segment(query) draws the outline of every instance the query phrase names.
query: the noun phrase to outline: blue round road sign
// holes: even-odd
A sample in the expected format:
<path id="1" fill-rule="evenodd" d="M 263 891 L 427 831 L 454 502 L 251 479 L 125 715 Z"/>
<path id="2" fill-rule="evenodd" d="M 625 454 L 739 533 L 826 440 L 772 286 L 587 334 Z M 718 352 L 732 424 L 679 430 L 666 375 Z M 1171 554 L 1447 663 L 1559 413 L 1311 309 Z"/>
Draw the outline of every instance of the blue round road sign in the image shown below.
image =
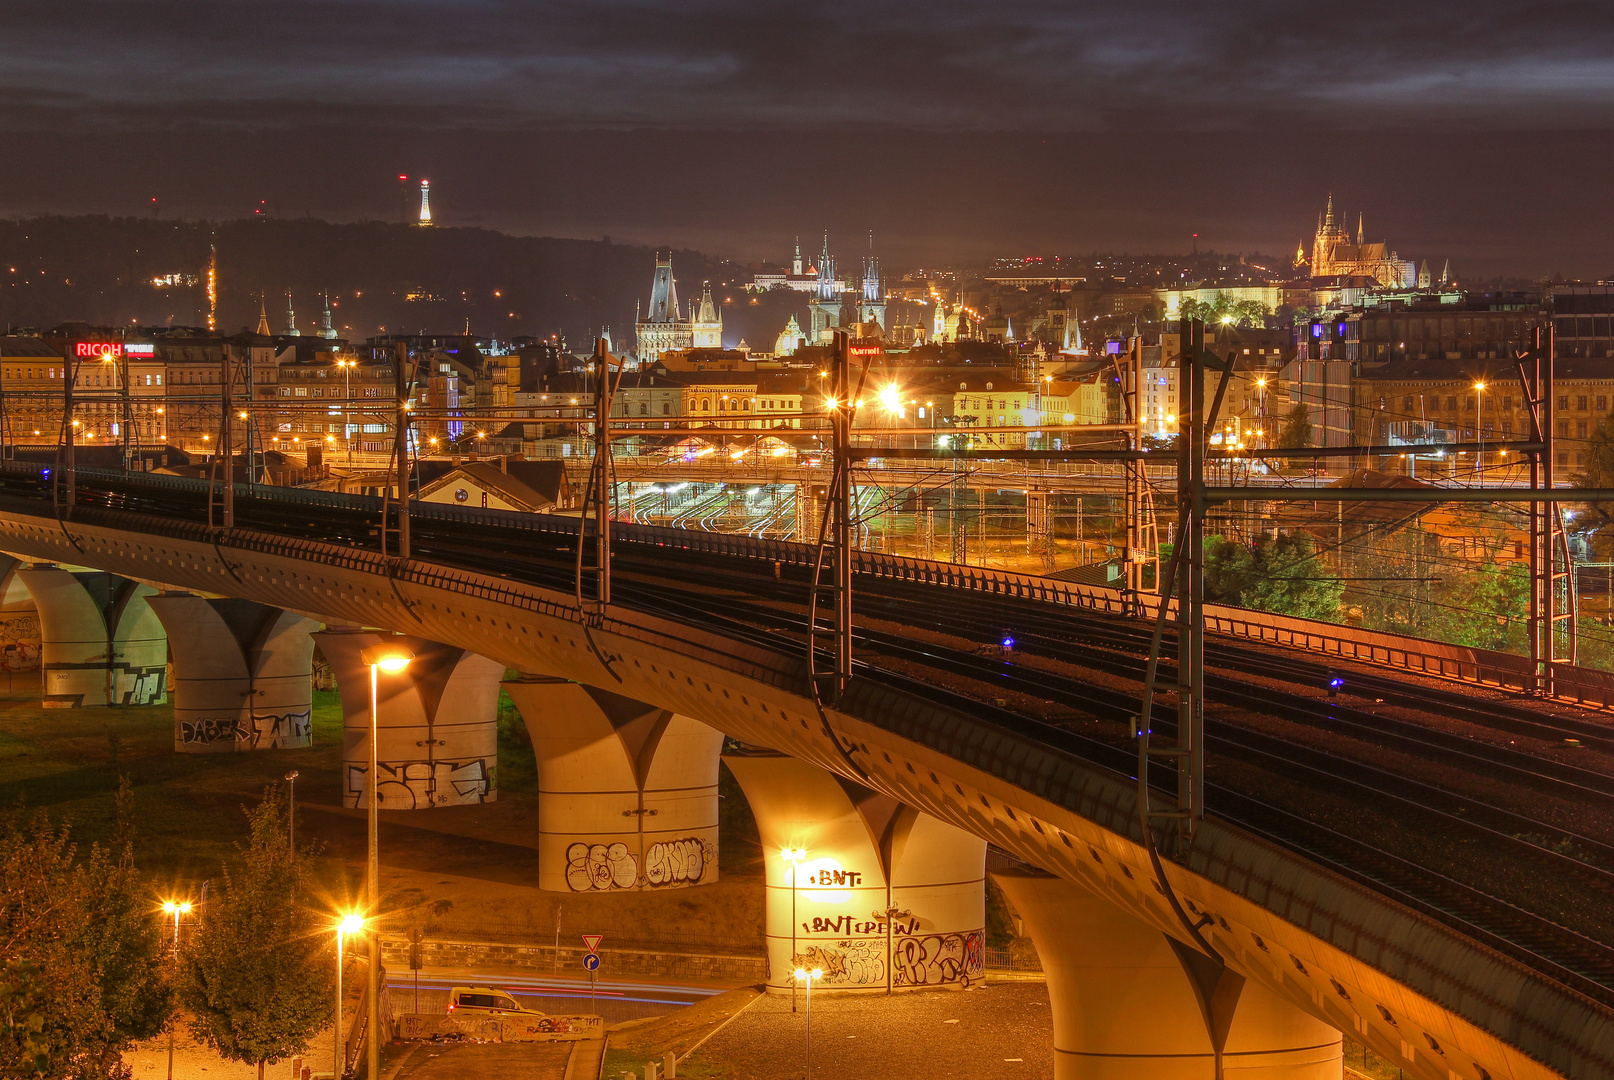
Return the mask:
<path id="1" fill-rule="evenodd" d="M 589 953 L 583 959 L 583 966 L 585 970 L 592 971 L 597 970 L 600 965 L 600 958 L 597 954 Z"/>

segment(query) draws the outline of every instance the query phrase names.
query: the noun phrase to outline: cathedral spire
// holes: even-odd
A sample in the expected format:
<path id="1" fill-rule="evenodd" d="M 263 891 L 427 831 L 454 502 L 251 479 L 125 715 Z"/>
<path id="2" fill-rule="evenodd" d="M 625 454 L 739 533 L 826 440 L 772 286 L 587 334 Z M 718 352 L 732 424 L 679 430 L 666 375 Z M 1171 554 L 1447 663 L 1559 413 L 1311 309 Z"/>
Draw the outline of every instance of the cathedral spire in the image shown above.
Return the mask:
<path id="1" fill-rule="evenodd" d="M 320 336 L 326 340 L 336 339 L 337 333 L 332 322 L 332 314 L 328 294 L 322 294 L 323 310 Z"/>
<path id="2" fill-rule="evenodd" d="M 286 294 L 286 326 L 283 332 L 286 336 L 301 336 L 296 324 L 296 319 L 292 302 L 292 294 L 289 289 Z"/>
<path id="3" fill-rule="evenodd" d="M 1364 223 L 1363 225 L 1364 216 L 1362 212 L 1359 212 L 1358 226 L 1356 240 L 1357 245 L 1360 246 L 1364 244 Z"/>
<path id="4" fill-rule="evenodd" d="M 262 336 L 270 336 L 270 329 L 267 318 L 266 309 L 266 297 L 261 292 L 260 297 L 260 320 L 257 328 L 256 333 Z"/>
<path id="5" fill-rule="evenodd" d="M 1324 226 L 1331 231 L 1335 228 L 1335 223 L 1331 191 L 1327 199 L 1327 203 Z"/>

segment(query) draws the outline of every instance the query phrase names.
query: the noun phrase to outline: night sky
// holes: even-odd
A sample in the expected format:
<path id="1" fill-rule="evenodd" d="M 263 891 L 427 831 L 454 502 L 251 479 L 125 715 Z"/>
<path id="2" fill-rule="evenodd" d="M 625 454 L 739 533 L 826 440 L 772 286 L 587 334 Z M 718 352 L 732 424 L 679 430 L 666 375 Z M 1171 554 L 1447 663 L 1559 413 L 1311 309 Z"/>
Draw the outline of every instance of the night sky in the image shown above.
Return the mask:
<path id="1" fill-rule="evenodd" d="M 826 227 L 854 259 L 869 229 L 892 264 L 969 263 L 995 254 L 1185 250 L 1192 241 L 1222 250 L 1288 252 L 1311 231 L 1325 195 L 1408 258 L 1452 259 L 1460 274 L 1614 275 L 1609 190 L 1614 164 L 1614 5 L 1603 3 L 988 3 L 686 2 L 675 4 L 325 0 L 75 0 L 0 3 L 0 215 L 97 212 L 170 216 L 240 217 L 262 204 L 271 215 L 398 219 L 400 174 L 431 177 L 438 220 L 528 233 L 676 244 L 742 260 L 783 257 L 796 233 L 812 251 Z"/>

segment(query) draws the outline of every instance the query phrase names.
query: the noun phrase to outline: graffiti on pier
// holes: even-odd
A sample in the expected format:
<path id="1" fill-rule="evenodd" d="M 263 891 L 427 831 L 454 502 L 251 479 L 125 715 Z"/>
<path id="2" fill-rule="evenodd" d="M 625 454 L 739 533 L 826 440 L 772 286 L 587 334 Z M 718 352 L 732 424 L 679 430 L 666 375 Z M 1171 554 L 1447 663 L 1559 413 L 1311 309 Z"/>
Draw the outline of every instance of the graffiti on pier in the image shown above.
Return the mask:
<path id="1" fill-rule="evenodd" d="M 704 876 L 708 863 L 712 861 L 704 840 L 693 837 L 653 843 L 645 855 L 645 878 L 648 885 L 655 887 L 684 884 L 697 884 Z"/>
<path id="2" fill-rule="evenodd" d="M 185 745 L 224 748 L 218 744 L 228 744 L 233 749 L 254 750 L 260 747 L 279 749 L 308 746 L 311 742 L 311 709 L 298 712 L 259 715 L 247 717 L 207 718 L 178 721 L 180 743 Z"/>
<path id="3" fill-rule="evenodd" d="M 312 742 L 311 709 L 290 713 L 254 716 L 253 721 L 259 731 L 268 730 L 271 746 L 278 749 L 308 747 Z"/>
<path id="4" fill-rule="evenodd" d="M 181 744 L 192 746 L 200 745 L 207 746 L 223 743 L 235 744 L 248 743 L 248 749 L 254 741 L 253 733 L 244 726 L 239 717 L 223 718 L 204 718 L 193 720 L 179 720 L 178 725 Z"/>
<path id="5" fill-rule="evenodd" d="M 591 844 L 577 842 L 568 846 L 566 878 L 569 887 L 573 892 L 600 891 L 631 888 L 636 884 L 638 875 L 637 861 L 625 843 L 618 842 L 609 844 Z"/>
<path id="6" fill-rule="evenodd" d="M 667 841 L 659 841 L 650 845 L 644 859 L 644 873 L 641 879 L 638 859 L 625 842 L 597 843 L 576 842 L 568 846 L 566 853 L 567 865 L 565 875 L 569 888 L 575 892 L 624 890 L 642 886 L 650 888 L 676 887 L 698 884 L 706 874 L 708 866 L 715 864 L 715 854 L 701 838 L 688 837 Z"/>
<path id="7" fill-rule="evenodd" d="M 381 762 L 378 767 L 378 802 L 383 809 L 417 809 L 438 806 L 480 804 L 492 797 L 494 789 L 494 769 L 485 758 L 475 758 L 470 760 L 448 761 Z M 346 766 L 345 801 L 349 807 L 360 807 L 366 786 L 367 765 L 350 761 Z"/>
<path id="8" fill-rule="evenodd" d="M 894 936 L 890 942 L 891 984 L 896 987 L 971 985 L 985 976 L 985 945 L 984 930 L 962 932 Z M 886 978 L 887 939 L 843 939 L 832 944 L 807 946 L 792 957 L 792 968 L 821 969 L 823 984 L 849 986 L 884 985 Z"/>
<path id="9" fill-rule="evenodd" d="M 27 614 L 6 617 L 0 620 L 0 670 L 13 672 L 38 670 L 41 662 L 41 638 L 37 615 Z"/>
<path id="10" fill-rule="evenodd" d="M 983 978 L 985 970 L 984 949 L 984 929 L 969 932 L 902 937 L 893 940 L 892 952 L 893 980 L 896 986 L 933 986 L 959 983 L 968 985 Z"/>

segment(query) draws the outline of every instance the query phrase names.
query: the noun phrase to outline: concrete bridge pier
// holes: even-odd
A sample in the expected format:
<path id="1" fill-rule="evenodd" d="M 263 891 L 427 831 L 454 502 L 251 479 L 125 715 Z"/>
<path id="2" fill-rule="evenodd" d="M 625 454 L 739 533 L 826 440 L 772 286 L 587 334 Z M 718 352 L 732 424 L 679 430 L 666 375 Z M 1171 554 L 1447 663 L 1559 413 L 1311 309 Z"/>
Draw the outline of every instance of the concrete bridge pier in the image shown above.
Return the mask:
<path id="1" fill-rule="evenodd" d="M 156 589 L 112 574 L 90 570 L 70 571 L 51 563 L 34 563 L 15 571 L 34 601 L 40 624 L 43 704 L 46 709 L 156 703 L 165 699 L 167 647 L 163 626 L 146 602 Z"/>
<path id="2" fill-rule="evenodd" d="M 166 629 L 172 657 L 176 752 L 203 753 L 299 748 L 311 745 L 313 631 L 320 625 L 301 615 L 246 600 L 210 599 L 185 592 L 164 592 L 146 601 Z"/>
<path id="3" fill-rule="evenodd" d="M 1115 904 L 1065 880 L 1029 872 L 993 874 L 1036 946 L 1047 979 L 1053 1023 L 1056 1080 L 1338 1080 L 1342 1075 L 1341 1033 L 1260 986 L 1230 972 L 1209 991 L 1214 1004 L 1208 1013 L 1186 967 L 1196 955 Z"/>
<path id="4" fill-rule="evenodd" d="M 333 627 L 313 635 L 336 678 L 344 718 L 343 801 L 347 807 L 366 807 L 370 719 L 370 670 L 361 660 L 362 649 L 385 640 L 412 651 L 415 658 L 406 670 L 396 673 L 378 672 L 378 793 L 381 809 L 418 809 L 493 801 L 496 796 L 497 730 L 496 708 L 502 665 L 472 652 L 425 639 L 360 629 Z"/>
<path id="5" fill-rule="evenodd" d="M 741 785 L 757 821 L 766 861 L 766 928 L 770 993 L 790 993 L 796 967 L 824 971 L 814 989 L 877 992 L 966 987 L 985 977 L 984 840 L 897 801 L 840 778 L 812 764 L 768 751 L 726 753 L 723 758 Z"/>
<path id="6" fill-rule="evenodd" d="M 503 686 L 525 718 L 538 762 L 540 888 L 560 892 L 636 891 L 686 887 L 718 880 L 718 772 L 723 735 L 697 720 L 592 687 L 544 676 L 526 675 Z"/>

